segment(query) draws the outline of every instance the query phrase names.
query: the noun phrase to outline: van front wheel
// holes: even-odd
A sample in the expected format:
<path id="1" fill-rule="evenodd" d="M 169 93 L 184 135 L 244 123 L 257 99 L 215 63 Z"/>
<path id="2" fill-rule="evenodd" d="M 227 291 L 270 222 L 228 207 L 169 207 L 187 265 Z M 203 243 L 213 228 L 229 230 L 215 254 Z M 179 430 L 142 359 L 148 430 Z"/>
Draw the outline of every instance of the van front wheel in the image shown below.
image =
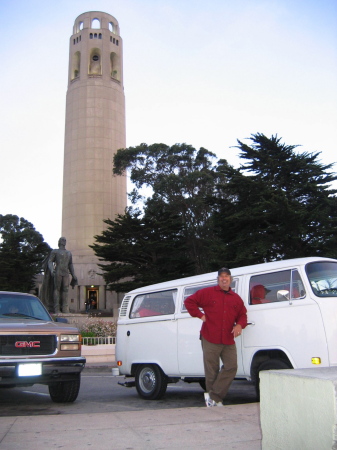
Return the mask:
<path id="1" fill-rule="evenodd" d="M 165 393 L 167 388 L 167 379 L 165 375 L 162 371 L 156 364 L 152 364 L 143 365 L 139 366 L 136 372 L 135 377 L 136 388 L 139 396 L 145 399 L 152 400 L 160 399 Z"/>

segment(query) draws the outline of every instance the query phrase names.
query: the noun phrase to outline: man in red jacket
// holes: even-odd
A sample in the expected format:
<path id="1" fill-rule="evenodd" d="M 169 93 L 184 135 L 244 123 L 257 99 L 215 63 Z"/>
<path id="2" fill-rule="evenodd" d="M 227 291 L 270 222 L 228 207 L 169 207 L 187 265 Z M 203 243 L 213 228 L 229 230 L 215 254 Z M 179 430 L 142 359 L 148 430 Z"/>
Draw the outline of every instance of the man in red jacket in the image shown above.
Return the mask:
<path id="1" fill-rule="evenodd" d="M 238 294 L 234 293 L 230 287 L 232 279 L 230 270 L 226 268 L 221 268 L 218 272 L 218 285 L 216 286 L 201 289 L 185 299 L 185 306 L 192 317 L 199 317 L 202 321 L 201 333 L 206 385 L 205 399 L 207 407 L 214 406 L 223 406 L 222 402 L 237 372 L 237 356 L 234 338 L 240 336 L 247 323 L 247 311 L 241 298 Z M 223 365 L 220 371 L 220 357 Z"/>

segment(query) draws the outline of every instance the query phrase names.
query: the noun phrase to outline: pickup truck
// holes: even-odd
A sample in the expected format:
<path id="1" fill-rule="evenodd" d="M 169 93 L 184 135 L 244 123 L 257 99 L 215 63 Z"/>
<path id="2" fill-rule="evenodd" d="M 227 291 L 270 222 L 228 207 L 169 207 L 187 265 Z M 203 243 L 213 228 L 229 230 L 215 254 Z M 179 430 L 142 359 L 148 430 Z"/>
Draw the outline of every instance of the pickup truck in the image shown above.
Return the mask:
<path id="1" fill-rule="evenodd" d="M 29 386 L 36 384 L 48 385 L 50 397 L 55 402 L 74 402 L 79 394 L 81 372 L 85 365 L 86 359 L 81 356 L 81 336 L 77 328 L 67 323 L 65 319 L 58 319 L 54 321 L 40 300 L 34 295 L 12 292 L 0 291 L 0 388 L 6 387 Z"/>

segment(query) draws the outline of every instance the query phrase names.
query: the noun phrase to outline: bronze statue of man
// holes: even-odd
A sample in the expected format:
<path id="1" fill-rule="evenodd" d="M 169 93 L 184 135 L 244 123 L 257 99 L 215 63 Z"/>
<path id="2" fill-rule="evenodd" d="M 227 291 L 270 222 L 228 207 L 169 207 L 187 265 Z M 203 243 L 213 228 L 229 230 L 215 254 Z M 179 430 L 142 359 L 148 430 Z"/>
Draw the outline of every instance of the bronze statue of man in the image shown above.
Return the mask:
<path id="1" fill-rule="evenodd" d="M 52 250 L 48 262 L 48 267 L 53 277 L 53 292 L 54 312 L 57 313 L 61 312 L 65 313 L 69 313 L 68 296 L 69 284 L 69 272 L 72 276 L 71 286 L 77 285 L 77 279 L 75 275 L 72 260 L 72 255 L 70 251 L 66 250 L 66 237 L 61 237 L 58 242 L 59 249 Z"/>

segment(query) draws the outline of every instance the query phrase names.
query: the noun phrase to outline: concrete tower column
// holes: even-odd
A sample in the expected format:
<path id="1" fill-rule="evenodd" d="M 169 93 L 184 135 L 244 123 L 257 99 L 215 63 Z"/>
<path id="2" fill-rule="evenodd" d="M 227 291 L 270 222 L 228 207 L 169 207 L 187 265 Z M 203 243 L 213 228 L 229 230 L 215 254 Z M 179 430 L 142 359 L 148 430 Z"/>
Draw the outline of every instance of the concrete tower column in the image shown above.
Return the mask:
<path id="1" fill-rule="evenodd" d="M 80 288 L 69 292 L 69 297 L 80 295 L 81 299 L 72 299 L 69 305 L 72 310 L 78 302 L 82 310 L 89 289 L 93 290 L 97 289 L 97 297 L 102 304 L 96 307 L 111 310 L 113 300 L 102 299 L 104 280 L 98 274 L 97 259 L 89 245 L 94 244 L 94 236 L 100 234 L 106 227 L 102 220 L 109 218 L 113 220 L 118 213 L 123 213 L 127 203 L 126 177 L 121 176 L 115 177 L 112 173 L 114 153 L 120 148 L 126 148 L 125 131 L 125 104 L 123 82 L 123 45 L 117 20 L 112 16 L 103 12 L 89 11 L 77 17 L 70 40 L 69 61 L 69 73 L 66 108 L 63 191 L 62 234 L 67 240 L 67 248 L 73 253 L 73 262 Z"/>

